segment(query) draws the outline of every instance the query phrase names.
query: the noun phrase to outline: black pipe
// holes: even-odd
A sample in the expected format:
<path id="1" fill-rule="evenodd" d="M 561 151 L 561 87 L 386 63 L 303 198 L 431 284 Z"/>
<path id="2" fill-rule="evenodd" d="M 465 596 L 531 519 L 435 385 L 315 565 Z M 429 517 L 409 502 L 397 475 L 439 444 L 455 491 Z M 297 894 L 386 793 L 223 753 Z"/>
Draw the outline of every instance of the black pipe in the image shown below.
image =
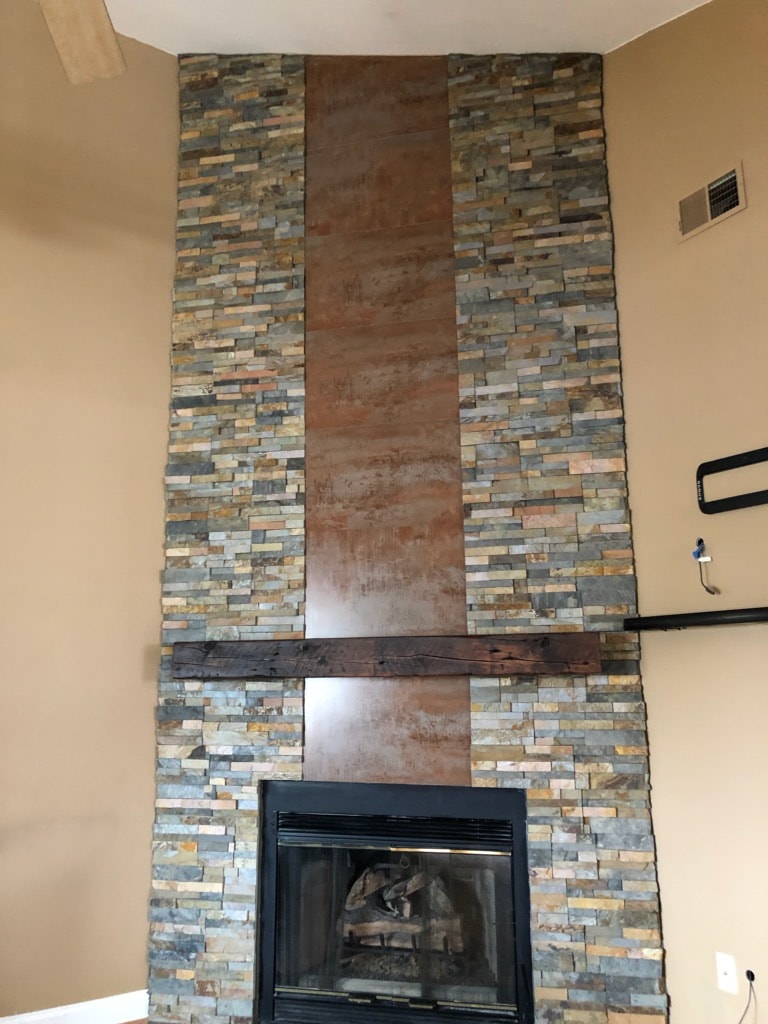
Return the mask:
<path id="1" fill-rule="evenodd" d="M 695 627 L 761 622 L 768 622 L 768 607 L 751 608 L 676 614 L 631 617 L 624 620 L 624 630 L 631 631 L 679 629 Z"/>

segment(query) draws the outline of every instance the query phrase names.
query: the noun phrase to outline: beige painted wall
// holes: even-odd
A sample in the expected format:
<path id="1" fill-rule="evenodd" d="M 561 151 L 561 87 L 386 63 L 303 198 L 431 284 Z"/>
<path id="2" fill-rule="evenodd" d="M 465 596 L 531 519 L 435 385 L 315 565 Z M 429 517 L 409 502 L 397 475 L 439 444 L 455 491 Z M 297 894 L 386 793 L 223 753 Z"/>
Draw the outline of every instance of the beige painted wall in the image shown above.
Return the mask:
<path id="1" fill-rule="evenodd" d="M 763 0 L 718 0 L 608 55 L 604 66 L 609 165 L 616 236 L 618 291 L 625 384 L 630 487 L 642 614 L 655 614 L 768 605 L 768 506 L 710 516 L 698 512 L 693 475 L 699 462 L 768 445 L 768 345 L 765 327 L 765 301 L 768 278 L 768 7 Z M 768 717 L 768 624 L 644 634 L 643 667 L 649 714 L 652 780 L 672 1024 L 736 1024 L 746 999 L 745 968 L 755 970 L 764 1008 L 747 1021 L 768 1020 L 768 759 L 765 752 Z M 676 201 L 731 168 L 742 159 L 749 208 L 680 244 Z M 726 996 L 716 988 L 715 950 L 736 956 L 740 992 Z M 712 556 L 711 582 L 723 592 L 712 598 L 701 589 L 691 550 L 702 535 Z"/>
<path id="2" fill-rule="evenodd" d="M 0 275 L 3 291 L 0 457 L 3 473 L 0 631 L 3 643 L 0 761 L 3 813 L 0 822 L 0 1015 L 143 988 L 159 586 L 177 125 L 175 59 L 126 40 L 129 73 L 121 79 L 73 89 L 64 79 L 33 0 L 0 0 Z M 762 0 L 717 1 L 607 56 L 606 93 L 630 455 L 630 477 L 643 614 L 767 604 L 766 507 L 705 518 L 696 509 L 693 476 L 697 462 L 768 443 L 768 352 L 763 327 L 768 235 L 768 10 Z M 649 706 L 654 796 L 673 1024 L 732 1024 L 745 1000 L 716 991 L 713 952 L 723 950 L 768 980 L 765 720 L 768 691 L 768 626 L 645 635 L 644 672 Z M 750 208 L 683 244 L 677 242 L 676 201 L 742 158 Z M 720 598 L 701 591 L 690 551 L 698 534 L 707 539 Z"/>
<path id="3" fill-rule="evenodd" d="M 68 85 L 34 0 L 0 0 L 0 279 L 2 290 L 0 377 L 0 463 L 2 467 L 0 607 L 2 662 L 0 873 L 0 1016 L 144 988 L 153 782 L 153 715 L 159 630 L 159 574 L 162 564 L 163 474 L 166 439 L 170 305 L 173 268 L 177 121 L 176 61 L 165 53 L 125 40 L 128 73 L 117 80 L 78 87 Z"/>

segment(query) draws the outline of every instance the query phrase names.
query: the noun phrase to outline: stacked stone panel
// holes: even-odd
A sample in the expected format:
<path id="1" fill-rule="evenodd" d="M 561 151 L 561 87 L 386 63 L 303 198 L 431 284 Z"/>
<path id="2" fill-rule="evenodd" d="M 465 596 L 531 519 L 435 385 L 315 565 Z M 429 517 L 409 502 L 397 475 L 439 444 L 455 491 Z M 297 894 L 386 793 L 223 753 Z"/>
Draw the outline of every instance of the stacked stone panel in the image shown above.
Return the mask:
<path id="1" fill-rule="evenodd" d="M 605 645 L 606 666 L 605 673 L 583 677 L 472 679 L 472 772 L 475 786 L 510 787 L 526 789 L 531 897 L 531 933 L 537 1023 L 570 1024 L 662 1024 L 666 1019 L 659 903 L 650 804 L 645 707 L 640 676 L 625 659 L 636 656 L 637 651 L 616 649 L 627 642 L 618 639 Z"/>
<path id="2" fill-rule="evenodd" d="M 646 726 L 637 638 L 618 632 L 635 606 L 635 583 L 627 501 L 620 371 L 603 127 L 600 58 L 592 55 L 452 57 L 450 91 L 468 614 L 470 633 L 588 629 L 602 632 L 603 673 L 594 676 L 471 680 L 473 785 L 524 788 L 527 794 L 536 1021 L 569 1024 L 656 1024 L 666 1019 L 657 881 L 650 811 Z"/>
<path id="3" fill-rule="evenodd" d="M 250 1023 L 255 982 L 257 869 L 259 818 L 258 782 L 265 778 L 301 779 L 302 689 L 300 682 L 277 681 L 273 683 L 184 683 L 175 698 L 166 698 L 159 707 L 156 818 L 153 852 L 153 877 L 150 907 L 150 1021 L 154 1024 L 225 1024 Z"/>
<path id="4" fill-rule="evenodd" d="M 602 116 L 601 61 L 595 54 L 452 57 L 449 86 L 453 171 L 454 211 L 469 631 L 494 632 L 510 629 L 620 629 L 623 617 L 635 610 L 635 585 L 627 503 L 623 421 L 610 219 Z"/>
<path id="5" fill-rule="evenodd" d="M 181 120 L 177 272 L 175 293 L 169 461 L 167 469 L 167 540 L 163 606 L 163 655 L 159 690 L 157 788 L 150 949 L 150 1021 L 180 1024 L 250 1021 L 254 988 L 258 791 L 260 778 L 301 778 L 304 685 L 299 681 L 208 683 L 170 680 L 168 663 L 172 644 L 179 640 L 286 638 L 304 635 L 304 276 L 304 70 L 302 57 L 204 57 L 183 58 L 180 65 Z"/>

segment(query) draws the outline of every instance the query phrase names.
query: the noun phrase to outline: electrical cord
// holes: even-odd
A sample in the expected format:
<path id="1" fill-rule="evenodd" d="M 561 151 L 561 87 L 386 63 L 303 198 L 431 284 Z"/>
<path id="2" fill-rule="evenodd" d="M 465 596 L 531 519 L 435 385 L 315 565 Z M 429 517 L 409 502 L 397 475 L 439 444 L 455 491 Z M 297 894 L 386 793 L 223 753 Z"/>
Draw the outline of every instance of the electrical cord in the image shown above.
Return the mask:
<path id="1" fill-rule="evenodd" d="M 699 537 L 696 541 L 696 546 L 692 553 L 693 558 L 698 562 L 700 581 L 702 586 L 708 594 L 715 596 L 719 594 L 719 589 L 710 586 L 705 578 L 703 563 L 711 561 L 708 557 L 704 557 L 705 546 L 703 538 Z"/>
<path id="2" fill-rule="evenodd" d="M 717 589 L 709 586 L 705 580 L 704 575 L 703 564 L 699 560 L 699 570 L 700 580 L 701 584 L 705 591 L 711 595 L 716 595 L 719 593 Z"/>
<path id="3" fill-rule="evenodd" d="M 754 982 L 755 976 L 753 971 L 747 969 L 746 976 L 749 983 L 748 999 L 744 1010 L 737 1024 L 743 1024 L 753 1000 L 753 995 L 757 1003 L 756 996 L 754 996 Z"/>

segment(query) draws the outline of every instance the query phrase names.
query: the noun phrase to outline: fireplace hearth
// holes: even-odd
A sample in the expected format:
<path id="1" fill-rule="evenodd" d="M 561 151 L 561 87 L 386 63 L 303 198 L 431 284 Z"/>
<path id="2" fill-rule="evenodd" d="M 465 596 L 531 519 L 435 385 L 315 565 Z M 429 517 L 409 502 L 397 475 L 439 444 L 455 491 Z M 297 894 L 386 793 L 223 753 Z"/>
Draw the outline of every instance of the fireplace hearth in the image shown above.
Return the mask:
<path id="1" fill-rule="evenodd" d="M 260 971 L 256 1013 L 258 1022 L 365 1022 L 377 1020 L 407 1022 L 442 1021 L 529 1022 L 532 1018 L 528 877 L 525 837 L 525 796 L 523 791 L 450 787 L 289 782 L 265 782 L 263 798 Z"/>

